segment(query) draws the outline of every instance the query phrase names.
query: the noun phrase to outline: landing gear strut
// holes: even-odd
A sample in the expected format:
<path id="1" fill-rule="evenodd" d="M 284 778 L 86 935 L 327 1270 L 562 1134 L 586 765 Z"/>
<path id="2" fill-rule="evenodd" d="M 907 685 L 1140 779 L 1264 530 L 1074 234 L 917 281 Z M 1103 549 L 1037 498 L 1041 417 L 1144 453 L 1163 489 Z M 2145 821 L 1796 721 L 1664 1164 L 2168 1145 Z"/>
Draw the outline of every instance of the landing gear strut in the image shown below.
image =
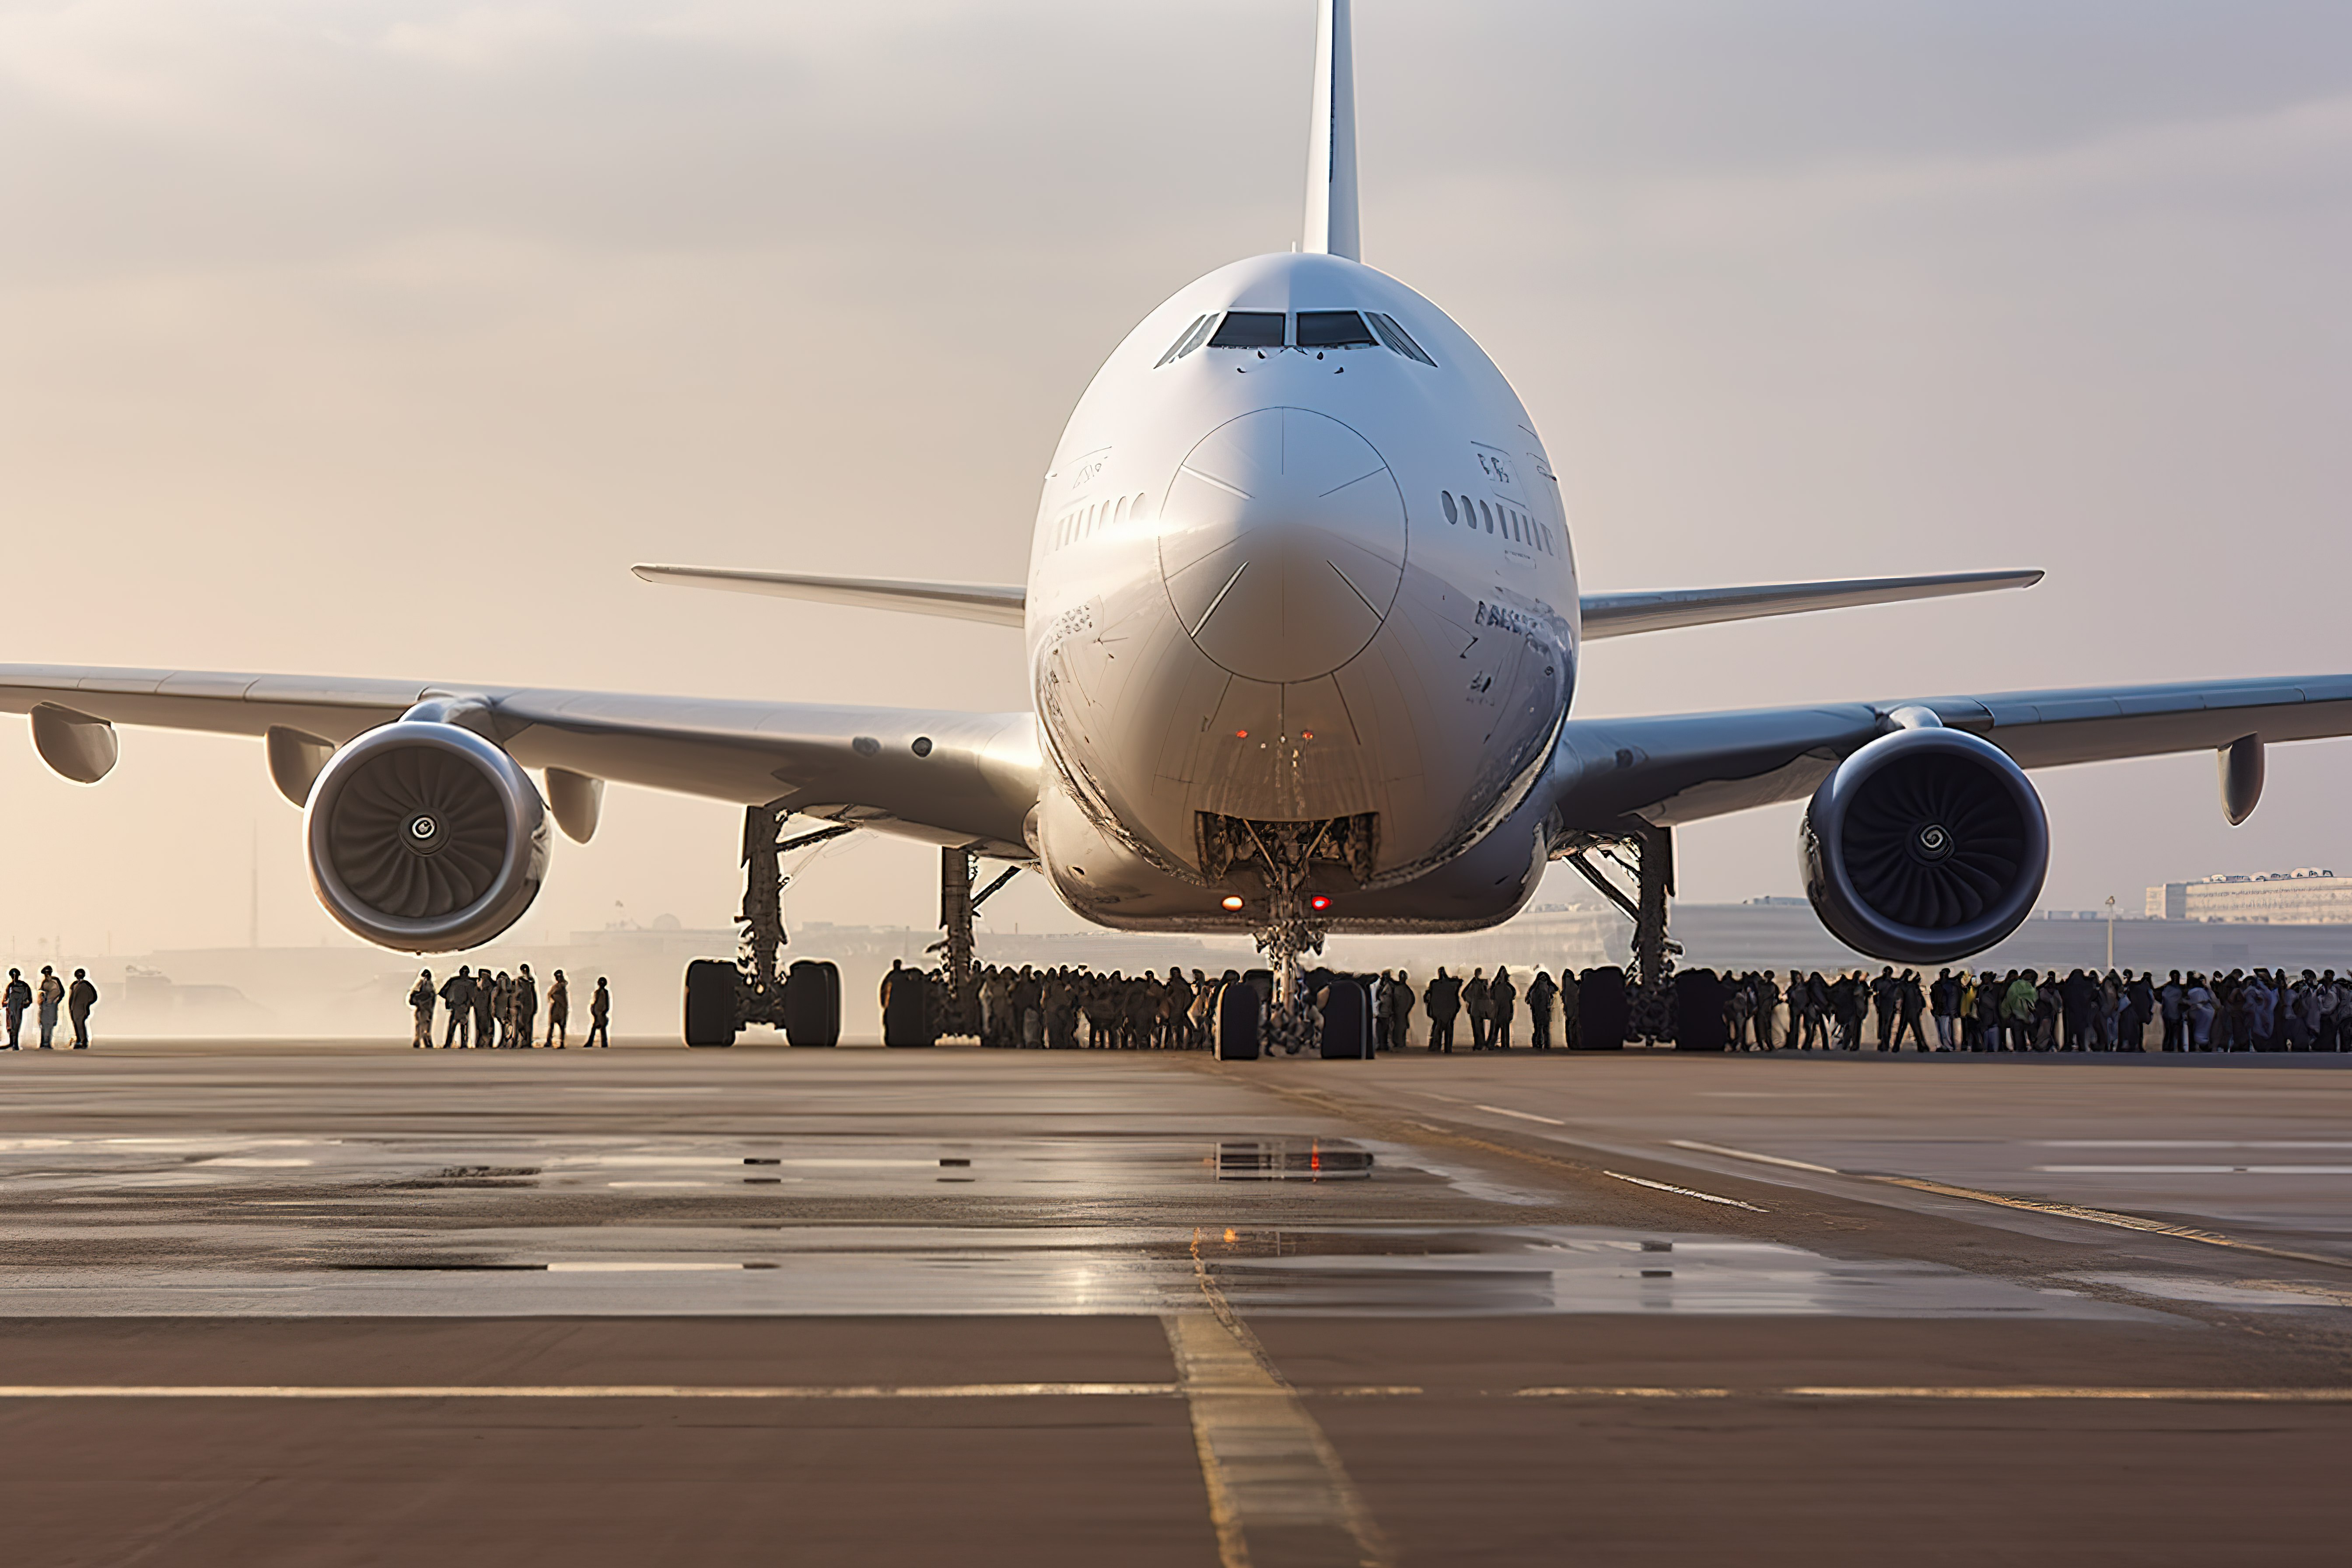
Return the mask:
<path id="1" fill-rule="evenodd" d="M 716 960 L 697 960 L 687 966 L 685 1034 L 688 1046 L 728 1046 L 744 1026 L 760 1023 L 787 1029 L 791 1015 L 780 954 L 789 940 L 783 923 L 781 894 L 788 880 L 780 865 L 783 854 L 853 832 L 855 825 L 835 825 L 786 841 L 779 838 L 790 811 L 781 801 L 746 807 L 741 854 L 747 885 L 738 921 L 741 930 L 741 949 L 733 965 Z M 814 1030 L 804 1016 L 797 1043 L 832 1043 L 838 1031 L 838 987 L 817 1010 L 831 1018 Z M 829 964 L 814 968 L 832 974 Z"/>
<path id="2" fill-rule="evenodd" d="M 1576 850 L 1566 858 L 1591 884 L 1633 921 L 1634 928 L 1628 986 L 1632 1033 L 1650 1042 L 1673 1037 L 1672 982 L 1675 957 L 1684 950 L 1669 937 L 1669 910 L 1675 879 L 1672 828 L 1641 824 L 1620 843 Z M 1594 849 L 1633 876 L 1636 891 L 1630 899 L 1589 858 Z"/>
<path id="3" fill-rule="evenodd" d="M 940 952 L 950 1016 L 940 1021 L 939 1035 L 978 1037 L 981 1022 L 976 974 L 975 918 L 980 906 L 1020 872 L 1020 865 L 1012 865 L 976 894 L 972 891 L 978 859 L 971 850 L 961 847 L 948 847 L 941 850 L 941 897 L 940 924 L 945 935 L 927 951 Z"/>

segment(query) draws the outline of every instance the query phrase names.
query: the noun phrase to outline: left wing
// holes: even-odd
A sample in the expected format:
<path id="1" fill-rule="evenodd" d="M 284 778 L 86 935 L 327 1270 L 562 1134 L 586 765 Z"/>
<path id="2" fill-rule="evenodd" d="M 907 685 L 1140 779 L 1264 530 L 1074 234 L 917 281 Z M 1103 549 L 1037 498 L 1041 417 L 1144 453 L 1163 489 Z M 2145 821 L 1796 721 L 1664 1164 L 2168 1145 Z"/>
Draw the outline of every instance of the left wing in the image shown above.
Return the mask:
<path id="1" fill-rule="evenodd" d="M 650 583 L 788 597 L 921 614 L 1021 627 L 1025 613 L 1025 589 L 1017 585 L 827 576 L 742 569 L 640 564 L 632 569 L 636 577 Z"/>
<path id="2" fill-rule="evenodd" d="M 424 699 L 477 696 L 486 702 L 492 736 L 520 763 L 747 805 L 782 801 L 793 811 L 1027 860 L 1024 823 L 1036 800 L 1039 760 L 1032 715 L 863 708 L 349 679 L 19 665 L 0 667 L 0 711 L 31 712 L 40 752 L 68 776 L 92 783 L 113 764 L 115 723 L 261 737 L 319 755 L 401 715 Z"/>
<path id="3" fill-rule="evenodd" d="M 2315 677 L 2040 691 L 1680 715 L 1568 721 L 1562 727 L 1550 783 L 1569 832 L 1602 834 L 1621 829 L 1632 820 L 1670 826 L 1810 795 L 1841 760 L 1886 731 L 1892 712 L 1908 705 L 1931 709 L 1946 726 L 1981 735 L 2029 769 L 2226 747 L 2250 736 L 2270 743 L 2352 735 L 2352 674 Z"/>

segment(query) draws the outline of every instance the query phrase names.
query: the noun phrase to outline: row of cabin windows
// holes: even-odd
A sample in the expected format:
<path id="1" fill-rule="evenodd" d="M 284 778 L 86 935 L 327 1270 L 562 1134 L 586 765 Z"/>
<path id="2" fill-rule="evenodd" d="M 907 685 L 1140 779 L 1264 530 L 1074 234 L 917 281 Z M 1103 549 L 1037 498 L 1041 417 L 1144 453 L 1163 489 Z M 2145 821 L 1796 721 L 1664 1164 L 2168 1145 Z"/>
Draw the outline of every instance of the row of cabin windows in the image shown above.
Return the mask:
<path id="1" fill-rule="evenodd" d="M 1466 526 L 1503 536 L 1550 555 L 1557 553 L 1548 527 L 1500 502 L 1494 503 L 1441 491 L 1444 512 L 1449 524 Z"/>
<path id="2" fill-rule="evenodd" d="M 1381 347 L 1433 368 L 1434 362 L 1393 318 L 1383 313 L 1331 310 L 1298 311 L 1295 317 L 1280 311 L 1235 310 L 1197 317 L 1156 363 L 1155 369 L 1184 357 L 1201 347 L 1264 350 L 1287 347 L 1316 350 Z"/>
<path id="3" fill-rule="evenodd" d="M 1055 548 L 1058 549 L 1106 528 L 1135 519 L 1139 520 L 1144 512 L 1146 496 L 1138 494 L 1095 503 L 1074 510 L 1058 519 L 1055 525 Z"/>

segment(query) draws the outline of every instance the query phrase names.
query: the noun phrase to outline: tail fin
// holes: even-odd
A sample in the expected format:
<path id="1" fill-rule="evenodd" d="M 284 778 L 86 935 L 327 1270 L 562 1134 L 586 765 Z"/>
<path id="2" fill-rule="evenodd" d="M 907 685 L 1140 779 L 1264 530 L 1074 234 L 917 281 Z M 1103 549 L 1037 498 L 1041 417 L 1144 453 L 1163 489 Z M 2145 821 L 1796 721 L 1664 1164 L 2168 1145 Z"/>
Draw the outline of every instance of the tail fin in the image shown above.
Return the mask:
<path id="1" fill-rule="evenodd" d="M 1349 0 L 1320 0 L 1315 87 L 1303 250 L 1361 260 Z"/>

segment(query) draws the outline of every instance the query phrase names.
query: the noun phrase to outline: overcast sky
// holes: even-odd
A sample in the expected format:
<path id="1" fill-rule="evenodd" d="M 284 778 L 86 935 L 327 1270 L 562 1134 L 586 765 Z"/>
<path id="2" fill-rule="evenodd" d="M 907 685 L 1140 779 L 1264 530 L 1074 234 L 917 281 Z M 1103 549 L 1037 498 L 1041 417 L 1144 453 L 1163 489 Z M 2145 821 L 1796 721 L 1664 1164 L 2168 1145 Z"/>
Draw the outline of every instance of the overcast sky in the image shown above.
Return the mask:
<path id="1" fill-rule="evenodd" d="M 1075 397 L 1118 337 L 1189 278 L 1297 237 L 1313 35 L 1312 1 L 949 3 L 100 0 L 0 7 L 0 659 L 407 676 L 876 703 L 1014 708 L 1024 700 L 1018 634 L 982 626 L 650 587 L 626 575 L 635 560 L 1017 581 L 1043 469 Z M 1991 0 L 1358 0 L 1365 256 L 1451 310 L 1517 384 L 1560 468 L 1587 586 L 1631 587 L 2032 564 L 2052 577 L 2030 594 L 1632 638 L 1594 649 L 1580 710 L 1611 712 L 2352 668 L 2352 5 Z M 93 790 L 58 781 L 24 743 L 0 761 L 0 936 L 125 951 L 245 940 L 249 845 L 258 840 L 265 942 L 315 942 L 335 931 L 307 893 L 297 829 L 253 742 L 127 732 L 117 776 Z M 2352 745 L 2274 750 L 2267 800 L 2248 827 L 2222 826 L 2210 754 L 2042 774 L 2056 839 L 2048 903 L 2085 908 L 2167 879 L 2352 860 Z M 616 789 L 595 845 L 565 845 L 524 936 L 674 912 L 690 925 L 723 924 L 737 900 L 733 809 Z M 794 919 L 929 923 L 937 910 L 930 852 L 856 839 L 812 864 L 789 897 Z M 1704 900 L 1797 891 L 1792 806 L 1686 830 L 1681 890 Z M 1027 878 L 991 910 L 1004 923 L 1067 921 Z"/>

